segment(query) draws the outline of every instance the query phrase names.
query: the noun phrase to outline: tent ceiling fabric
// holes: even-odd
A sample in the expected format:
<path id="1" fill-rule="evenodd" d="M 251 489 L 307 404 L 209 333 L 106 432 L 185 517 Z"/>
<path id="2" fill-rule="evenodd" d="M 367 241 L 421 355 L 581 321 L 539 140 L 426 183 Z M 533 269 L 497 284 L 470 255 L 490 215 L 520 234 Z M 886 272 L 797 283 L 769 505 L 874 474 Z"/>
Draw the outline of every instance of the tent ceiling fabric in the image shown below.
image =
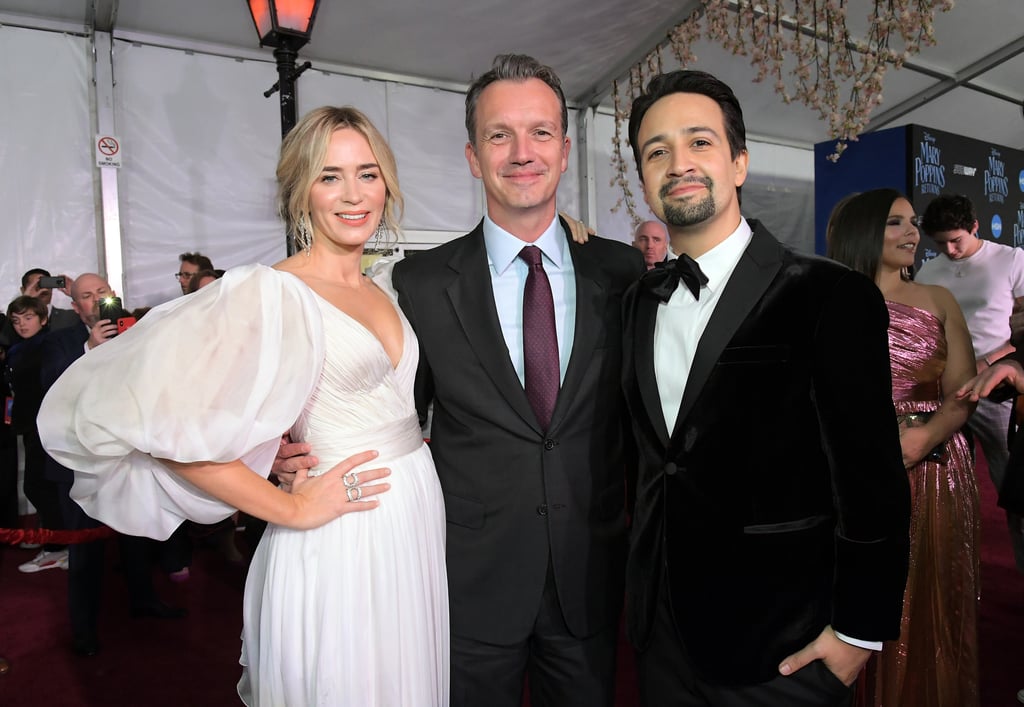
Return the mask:
<path id="1" fill-rule="evenodd" d="M 425 6 L 397 0 L 356 3 L 322 0 L 310 44 L 300 50 L 300 59 L 330 65 L 463 86 L 488 67 L 495 53 L 513 51 L 532 54 L 557 69 L 571 102 L 604 97 L 607 106 L 608 77 L 623 69 L 687 12 L 698 0 L 520 0 L 512 4 L 504 0 L 434 0 Z M 912 122 L 1016 148 L 1024 147 L 1024 2 L 1000 0 L 959 0 L 953 10 L 936 16 L 937 46 L 924 48 L 905 69 L 888 71 L 884 103 L 876 110 L 872 128 L 887 128 Z M 244 1 L 174 0 L 0 0 L 0 22 L 15 24 L 24 17 L 60 22 L 86 29 L 111 27 L 115 36 L 140 33 L 222 46 L 252 53 L 258 46 Z M 744 106 L 750 135 L 804 147 L 829 138 L 824 123 L 803 106 L 783 104 L 769 85 L 750 82 L 755 73 L 745 57 L 734 57 L 708 42 L 696 46 L 697 68 L 708 70 L 730 83 Z M 850 0 L 849 21 L 853 33 L 865 27 L 870 0 Z"/>

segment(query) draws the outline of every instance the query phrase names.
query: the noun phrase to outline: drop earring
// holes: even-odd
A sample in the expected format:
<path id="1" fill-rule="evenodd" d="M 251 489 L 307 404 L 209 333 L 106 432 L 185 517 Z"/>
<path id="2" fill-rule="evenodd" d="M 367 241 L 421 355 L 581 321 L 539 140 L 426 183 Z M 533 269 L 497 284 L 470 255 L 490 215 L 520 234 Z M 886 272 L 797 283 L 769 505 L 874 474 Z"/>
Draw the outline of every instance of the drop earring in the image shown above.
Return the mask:
<path id="1" fill-rule="evenodd" d="M 300 218 L 297 223 L 296 230 L 297 231 L 296 236 L 297 243 L 301 249 L 305 251 L 306 257 L 310 256 L 312 240 L 313 240 L 312 234 L 307 226 L 304 218 Z"/>

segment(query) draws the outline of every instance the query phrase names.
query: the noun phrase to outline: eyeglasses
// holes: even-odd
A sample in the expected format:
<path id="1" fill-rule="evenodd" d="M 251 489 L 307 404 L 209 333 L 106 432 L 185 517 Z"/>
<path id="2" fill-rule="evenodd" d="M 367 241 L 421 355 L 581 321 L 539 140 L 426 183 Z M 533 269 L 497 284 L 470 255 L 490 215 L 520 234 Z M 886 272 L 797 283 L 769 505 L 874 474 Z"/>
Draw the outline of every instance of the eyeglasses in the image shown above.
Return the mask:
<path id="1" fill-rule="evenodd" d="M 174 273 L 174 277 L 177 279 L 190 279 L 197 273 L 180 272 L 176 272 L 178 273 Z"/>

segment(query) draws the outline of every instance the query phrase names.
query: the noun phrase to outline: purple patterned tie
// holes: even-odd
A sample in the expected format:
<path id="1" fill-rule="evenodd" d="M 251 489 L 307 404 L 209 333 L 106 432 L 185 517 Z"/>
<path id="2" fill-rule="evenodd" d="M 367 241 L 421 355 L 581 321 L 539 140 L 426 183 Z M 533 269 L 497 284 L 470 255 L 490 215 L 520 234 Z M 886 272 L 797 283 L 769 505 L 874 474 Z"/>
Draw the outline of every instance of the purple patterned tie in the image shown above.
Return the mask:
<path id="1" fill-rule="evenodd" d="M 523 308 L 523 324 L 525 375 L 525 391 L 542 429 L 547 432 L 559 390 L 560 374 L 558 347 L 554 317 L 553 298 L 549 281 L 542 264 L 542 251 L 535 246 L 525 246 L 518 255 L 528 264 L 529 270 L 525 285 Z"/>

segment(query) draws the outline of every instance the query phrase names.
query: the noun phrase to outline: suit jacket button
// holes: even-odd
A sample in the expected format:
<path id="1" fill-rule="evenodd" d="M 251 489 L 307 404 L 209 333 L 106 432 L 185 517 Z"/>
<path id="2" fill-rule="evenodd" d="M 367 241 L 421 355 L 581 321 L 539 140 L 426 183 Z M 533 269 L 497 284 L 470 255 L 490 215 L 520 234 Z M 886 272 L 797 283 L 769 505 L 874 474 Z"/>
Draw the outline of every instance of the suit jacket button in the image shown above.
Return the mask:
<path id="1" fill-rule="evenodd" d="M 546 504 L 542 504 L 536 507 L 536 511 L 539 516 L 546 516 L 548 513 L 548 508 Z"/>
<path id="2" fill-rule="evenodd" d="M 676 474 L 678 470 L 678 468 L 676 464 L 672 462 L 668 462 L 664 468 L 664 473 L 669 476 L 672 476 Z"/>
<path id="3" fill-rule="evenodd" d="M 548 451 L 552 450 L 556 445 L 555 441 L 551 439 L 546 439 L 544 442 L 544 450 Z"/>

